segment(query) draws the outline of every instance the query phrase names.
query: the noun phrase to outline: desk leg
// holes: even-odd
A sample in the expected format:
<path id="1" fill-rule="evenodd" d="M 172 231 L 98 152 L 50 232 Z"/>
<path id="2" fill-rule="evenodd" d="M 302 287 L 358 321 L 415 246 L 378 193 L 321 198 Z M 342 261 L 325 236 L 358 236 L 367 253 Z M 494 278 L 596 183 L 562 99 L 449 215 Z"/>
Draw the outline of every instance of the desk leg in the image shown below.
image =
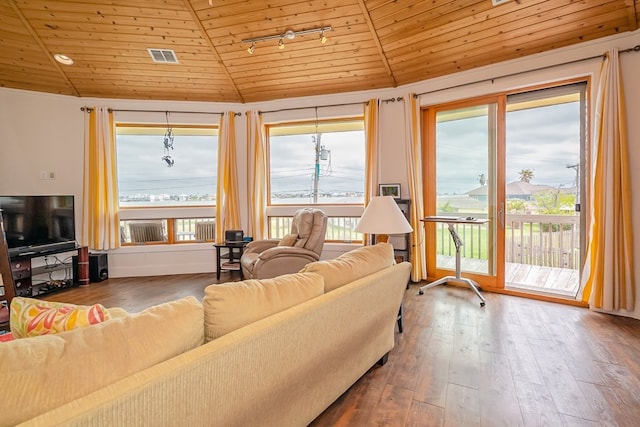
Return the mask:
<path id="1" fill-rule="evenodd" d="M 461 277 L 461 255 L 460 250 L 463 245 L 462 241 L 456 232 L 452 223 L 448 223 L 448 228 L 456 248 L 456 276 L 446 276 L 442 278 L 423 286 L 419 290 L 419 295 L 423 295 L 425 290 L 442 284 L 446 284 L 450 281 L 455 281 L 453 280 L 461 281 L 467 284 L 481 300 L 480 304 L 481 308 L 485 306 L 485 299 L 481 294 L 478 286 L 476 282 L 470 279 Z"/>

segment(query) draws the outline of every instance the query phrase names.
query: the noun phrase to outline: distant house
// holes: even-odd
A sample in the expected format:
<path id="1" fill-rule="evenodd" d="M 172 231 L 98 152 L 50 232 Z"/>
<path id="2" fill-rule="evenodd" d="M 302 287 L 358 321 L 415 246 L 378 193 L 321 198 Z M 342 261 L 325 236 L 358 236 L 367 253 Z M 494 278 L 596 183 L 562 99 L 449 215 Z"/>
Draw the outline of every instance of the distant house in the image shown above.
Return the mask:
<path id="1" fill-rule="evenodd" d="M 487 203 L 476 198 L 472 198 L 467 195 L 439 195 L 437 198 L 438 214 L 445 214 L 449 213 L 453 214 L 462 212 L 466 214 L 487 214 Z"/>
<path id="2" fill-rule="evenodd" d="M 524 181 L 513 181 L 515 182 L 508 183 L 506 187 L 506 199 L 520 199 L 525 201 L 529 201 L 533 200 L 535 194 L 543 191 L 556 190 L 556 186 L 532 184 Z M 485 201 L 487 200 L 488 186 L 482 186 L 465 193 L 471 198 L 478 200 Z M 570 189 L 562 189 L 562 191 L 567 191 Z"/>

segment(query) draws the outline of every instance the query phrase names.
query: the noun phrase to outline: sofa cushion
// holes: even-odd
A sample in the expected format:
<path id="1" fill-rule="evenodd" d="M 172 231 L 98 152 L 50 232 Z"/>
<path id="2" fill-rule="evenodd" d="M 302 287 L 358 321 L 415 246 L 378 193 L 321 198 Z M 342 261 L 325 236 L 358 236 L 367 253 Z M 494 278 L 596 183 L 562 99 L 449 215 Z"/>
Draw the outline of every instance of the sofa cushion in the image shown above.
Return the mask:
<path id="1" fill-rule="evenodd" d="M 112 318 L 110 311 L 100 304 L 89 306 L 78 305 L 59 302 L 52 302 L 22 297 L 14 297 L 10 306 L 10 327 L 14 338 L 22 338 L 48 334 L 52 334 L 96 324 Z"/>
<path id="2" fill-rule="evenodd" d="M 325 288 L 325 292 L 328 292 L 353 281 L 381 270 L 395 264 L 393 246 L 388 243 L 379 243 L 374 245 L 361 247 L 345 253 L 334 259 L 318 261 L 307 264 L 300 272 L 311 272 L 321 274 L 324 278 Z"/>
<path id="3" fill-rule="evenodd" d="M 278 246 L 294 246 L 298 238 L 298 236 L 299 235 L 290 233 L 290 234 L 285 235 L 278 244 Z"/>
<path id="4" fill-rule="evenodd" d="M 89 327 L 59 333 L 16 340 L 0 344 L 0 377 L 3 385 L 0 389 L 0 401 L 7 410 L 0 411 L 0 425 L 13 425 L 83 396 L 158 363 L 201 345 L 203 341 L 203 315 L 202 306 L 194 296 L 152 307 L 142 312 L 115 319 Z"/>
<path id="5" fill-rule="evenodd" d="M 324 290 L 324 282 L 321 275 L 310 273 L 297 273 L 279 276 L 275 278 L 258 280 L 254 279 L 207 286 L 203 300 L 205 329 L 205 341 L 210 341 L 234 330 L 308 300 L 323 294 Z"/>

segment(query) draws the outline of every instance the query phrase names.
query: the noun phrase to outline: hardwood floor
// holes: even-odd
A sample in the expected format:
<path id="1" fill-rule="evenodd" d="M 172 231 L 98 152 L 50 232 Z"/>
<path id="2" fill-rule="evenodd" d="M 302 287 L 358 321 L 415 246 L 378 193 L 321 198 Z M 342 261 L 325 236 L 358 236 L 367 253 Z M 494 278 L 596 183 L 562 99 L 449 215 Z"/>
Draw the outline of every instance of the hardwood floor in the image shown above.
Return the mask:
<path id="1" fill-rule="evenodd" d="M 640 321 L 597 313 L 581 308 L 485 292 L 486 306 L 481 309 L 476 297 L 469 289 L 453 286 L 440 286 L 427 290 L 423 296 L 416 295 L 418 285 L 414 284 L 407 290 L 404 300 L 404 334 L 396 333 L 396 344 L 386 365 L 374 367 L 310 425 L 315 426 L 627 426 L 640 426 Z M 205 286 L 216 282 L 214 273 L 143 278 L 112 279 L 48 296 L 43 299 L 81 303 L 101 303 L 107 306 L 120 306 L 131 312 L 187 295 L 203 298 Z M 228 273 L 221 279 L 230 280 Z"/>

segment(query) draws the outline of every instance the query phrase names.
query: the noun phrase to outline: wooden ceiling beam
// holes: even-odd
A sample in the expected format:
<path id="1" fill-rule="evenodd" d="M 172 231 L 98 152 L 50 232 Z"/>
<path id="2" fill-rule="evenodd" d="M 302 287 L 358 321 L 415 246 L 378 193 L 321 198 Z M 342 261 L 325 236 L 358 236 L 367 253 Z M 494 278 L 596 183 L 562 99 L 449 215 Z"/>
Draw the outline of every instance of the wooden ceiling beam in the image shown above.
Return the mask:
<path id="1" fill-rule="evenodd" d="M 14 0 L 7 0 L 7 1 L 26 29 L 42 51 L 69 87 L 74 95 L 79 97 L 80 95 L 77 89 L 68 77 L 62 68 L 62 67 L 54 58 L 52 54 L 37 34 L 18 6 L 16 5 Z"/>
<path id="2" fill-rule="evenodd" d="M 374 41 L 378 50 L 380 57 L 384 65 L 391 80 L 393 87 L 397 87 L 396 79 L 390 66 L 387 58 L 373 23 L 368 10 L 363 0 L 358 0 L 362 13 L 365 18 L 368 27 L 372 38 Z"/>
<path id="3" fill-rule="evenodd" d="M 209 37 L 202 23 L 192 5 L 190 0 L 184 0 L 185 6 L 193 17 L 194 22 L 202 34 L 203 37 L 209 46 L 219 65 L 229 80 L 233 89 L 237 95 L 240 102 L 244 103 L 245 101 L 243 96 L 233 78 L 228 69 L 222 60 L 215 46 L 212 41 Z"/>

